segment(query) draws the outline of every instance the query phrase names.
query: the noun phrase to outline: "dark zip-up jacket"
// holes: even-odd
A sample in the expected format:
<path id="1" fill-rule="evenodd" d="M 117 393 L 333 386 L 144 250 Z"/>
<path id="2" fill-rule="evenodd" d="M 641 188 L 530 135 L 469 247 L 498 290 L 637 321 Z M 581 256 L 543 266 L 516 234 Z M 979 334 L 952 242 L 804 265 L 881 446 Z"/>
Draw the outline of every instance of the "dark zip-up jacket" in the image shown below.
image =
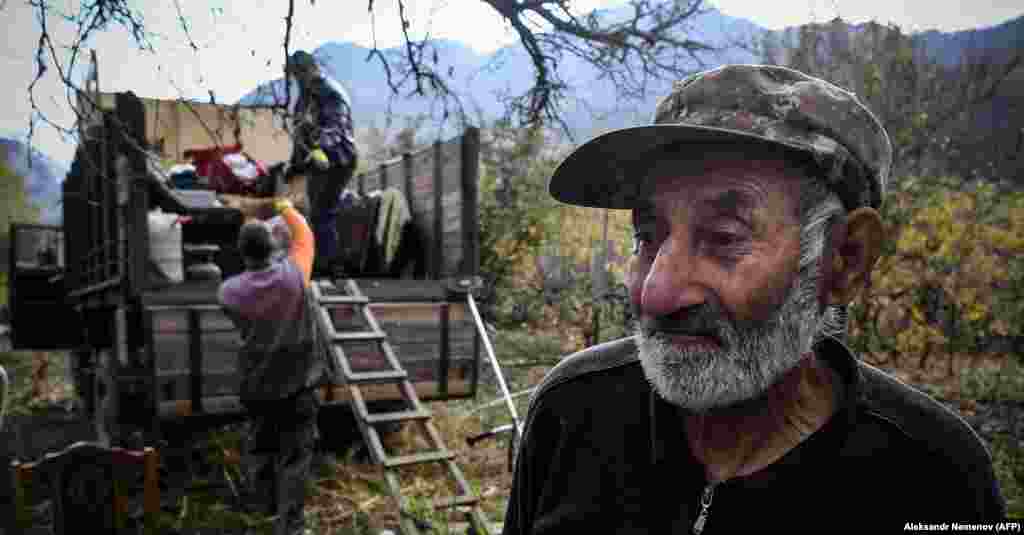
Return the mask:
<path id="1" fill-rule="evenodd" d="M 844 383 L 844 398 L 836 415 L 821 429 L 769 467 L 750 476 L 722 482 L 712 492 L 703 534 L 767 532 L 863 532 L 880 533 L 918 531 L 921 524 L 968 524 L 1003 520 L 1006 508 L 986 445 L 960 416 L 923 393 L 856 359 L 842 343 L 829 337 L 815 346 L 816 354 L 838 372 Z M 632 337 L 596 346 L 566 358 L 551 370 L 533 394 L 515 464 L 514 482 L 503 529 L 505 535 L 572 533 L 692 533 L 707 485 L 702 465 L 694 459 L 686 440 L 683 413 L 653 392 L 642 371 Z"/>
<path id="2" fill-rule="evenodd" d="M 355 143 L 351 101 L 343 86 L 335 80 L 325 75 L 321 75 L 311 80 L 307 86 L 301 88 L 295 108 L 295 115 L 298 119 L 295 150 L 293 154 L 292 165 L 302 166 L 309 152 L 318 147 L 323 150 L 328 157 L 333 167 L 346 168 L 352 166 L 357 156 L 357 148 Z"/>

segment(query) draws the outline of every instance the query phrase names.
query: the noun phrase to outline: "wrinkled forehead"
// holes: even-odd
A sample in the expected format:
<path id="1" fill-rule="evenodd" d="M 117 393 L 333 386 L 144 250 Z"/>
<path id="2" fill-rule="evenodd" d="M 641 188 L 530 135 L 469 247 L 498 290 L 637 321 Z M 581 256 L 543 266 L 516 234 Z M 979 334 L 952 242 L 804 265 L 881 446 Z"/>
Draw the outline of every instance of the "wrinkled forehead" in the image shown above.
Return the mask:
<path id="1" fill-rule="evenodd" d="M 784 159 L 773 157 L 738 157 L 727 153 L 709 154 L 700 159 L 688 159 L 669 156 L 650 161 L 641 178 L 646 185 L 634 209 L 634 217 L 658 211 L 667 216 L 673 210 L 704 210 L 727 215 L 742 216 L 746 219 L 775 216 L 799 218 L 799 190 L 801 181 L 807 176 L 799 167 Z"/>

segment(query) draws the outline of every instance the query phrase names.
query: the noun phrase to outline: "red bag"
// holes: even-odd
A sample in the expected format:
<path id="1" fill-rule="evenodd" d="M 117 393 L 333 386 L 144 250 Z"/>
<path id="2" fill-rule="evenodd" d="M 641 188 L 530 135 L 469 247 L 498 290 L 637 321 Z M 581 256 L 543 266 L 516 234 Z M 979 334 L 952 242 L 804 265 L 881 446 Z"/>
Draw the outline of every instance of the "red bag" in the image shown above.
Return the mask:
<path id="1" fill-rule="evenodd" d="M 221 194 L 229 194 L 244 195 L 256 193 L 257 181 L 243 179 L 235 175 L 232 169 L 224 160 L 224 156 L 242 153 L 243 144 L 237 144 L 230 146 L 220 147 L 218 146 L 188 150 L 184 152 L 184 157 L 192 160 L 197 175 L 208 179 L 210 188 Z M 259 162 L 253 161 L 257 168 L 259 178 L 268 175 L 265 167 Z M 247 159 L 252 159 L 245 155 Z"/>

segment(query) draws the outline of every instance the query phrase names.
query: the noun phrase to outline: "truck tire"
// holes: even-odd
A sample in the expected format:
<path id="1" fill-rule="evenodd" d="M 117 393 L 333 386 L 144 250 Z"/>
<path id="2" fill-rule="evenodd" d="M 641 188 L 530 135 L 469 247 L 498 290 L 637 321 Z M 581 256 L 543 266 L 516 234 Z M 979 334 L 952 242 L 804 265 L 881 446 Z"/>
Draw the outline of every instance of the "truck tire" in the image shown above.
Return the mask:
<path id="1" fill-rule="evenodd" d="M 362 441 L 362 437 L 356 421 L 354 412 L 349 404 L 323 405 L 318 414 L 318 430 L 320 435 L 318 449 L 338 455 L 344 455 L 355 445 Z"/>
<path id="2" fill-rule="evenodd" d="M 318 425 L 320 437 L 318 447 L 321 451 L 333 453 L 340 456 L 347 454 L 355 448 L 357 451 L 362 449 L 363 439 L 352 407 L 348 403 L 321 407 L 318 416 Z M 383 412 L 399 411 L 404 409 L 404 402 L 375 402 L 370 404 L 370 412 Z M 382 436 L 401 431 L 402 423 L 392 423 L 376 425 L 378 431 Z"/>
<path id="3" fill-rule="evenodd" d="M 109 358 L 109 352 L 104 350 L 96 351 L 93 372 L 93 406 L 92 419 L 95 433 L 98 441 L 102 444 L 109 446 L 115 446 L 119 441 L 119 430 L 116 424 L 119 414 L 117 403 L 118 399 L 116 381 L 112 375 L 107 362 Z"/>

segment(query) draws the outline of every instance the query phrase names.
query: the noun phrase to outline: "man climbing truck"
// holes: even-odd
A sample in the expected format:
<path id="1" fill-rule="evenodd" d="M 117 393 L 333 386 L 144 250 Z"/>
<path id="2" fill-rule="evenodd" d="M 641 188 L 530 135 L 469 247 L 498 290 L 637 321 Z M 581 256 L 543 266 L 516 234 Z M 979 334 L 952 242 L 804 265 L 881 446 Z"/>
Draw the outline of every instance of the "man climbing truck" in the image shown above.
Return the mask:
<path id="1" fill-rule="evenodd" d="M 296 80 L 300 89 L 294 113 L 294 135 L 290 175 L 303 175 L 308 193 L 306 202 L 317 244 L 315 267 L 316 273 L 333 273 L 336 269 L 339 241 L 337 224 L 341 191 L 349 184 L 357 166 L 357 153 L 354 136 L 350 98 L 341 84 L 326 74 L 310 53 L 299 51 L 292 54 L 285 73 Z"/>
<path id="2" fill-rule="evenodd" d="M 313 234 L 303 217 L 286 198 L 242 200 L 225 198 L 224 202 L 242 211 L 245 221 L 239 232 L 238 245 L 246 271 L 223 282 L 218 290 L 218 300 L 237 327 L 242 339 L 238 368 L 241 375 L 240 400 L 249 412 L 251 427 L 242 461 L 249 489 L 250 503 L 258 512 L 277 517 L 275 534 L 302 533 L 304 529 L 305 482 L 309 474 L 317 432 L 317 415 L 320 403 L 314 390 L 325 369 L 316 349 L 314 314 L 309 292 L 315 244 Z M 274 252 L 279 246 L 272 230 L 265 220 L 278 214 L 286 221 L 290 236 L 287 256 L 275 260 Z"/>

